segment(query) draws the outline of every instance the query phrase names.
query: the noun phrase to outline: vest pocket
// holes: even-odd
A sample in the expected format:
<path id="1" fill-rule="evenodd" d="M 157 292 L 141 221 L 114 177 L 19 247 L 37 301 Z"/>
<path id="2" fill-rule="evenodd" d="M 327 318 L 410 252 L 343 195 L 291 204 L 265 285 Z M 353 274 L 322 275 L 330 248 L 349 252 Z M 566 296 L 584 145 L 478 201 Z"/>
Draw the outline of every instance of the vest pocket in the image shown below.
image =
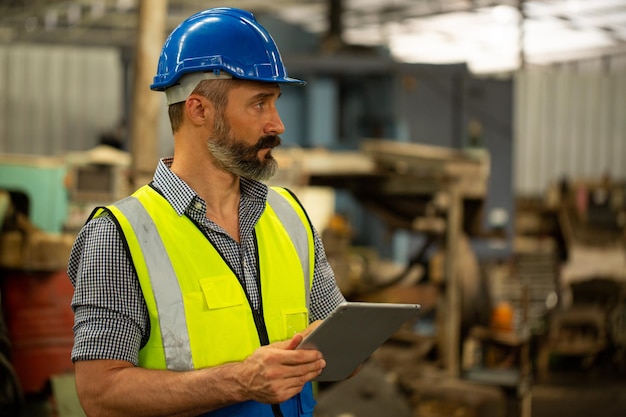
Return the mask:
<path id="1" fill-rule="evenodd" d="M 281 310 L 283 320 L 284 340 L 289 339 L 299 332 L 305 329 L 308 325 L 308 310 L 305 308 L 295 308 L 293 309 L 285 309 Z"/>
<path id="2" fill-rule="evenodd" d="M 197 300 L 203 305 L 199 310 L 197 316 L 192 319 L 194 328 L 193 334 L 198 337 L 198 344 L 192 343 L 194 362 L 201 358 L 200 363 L 195 364 L 199 367 L 212 366 L 228 362 L 241 361 L 253 351 L 253 338 L 258 339 L 255 329 L 250 308 L 238 281 L 233 276 L 219 276 L 199 280 L 201 291 L 201 300 Z"/>
<path id="3" fill-rule="evenodd" d="M 246 300 L 245 296 L 239 282 L 234 278 L 230 276 L 221 276 L 219 277 L 205 278 L 200 280 L 202 291 L 209 310 L 213 310 L 238 306 L 243 304 Z"/>

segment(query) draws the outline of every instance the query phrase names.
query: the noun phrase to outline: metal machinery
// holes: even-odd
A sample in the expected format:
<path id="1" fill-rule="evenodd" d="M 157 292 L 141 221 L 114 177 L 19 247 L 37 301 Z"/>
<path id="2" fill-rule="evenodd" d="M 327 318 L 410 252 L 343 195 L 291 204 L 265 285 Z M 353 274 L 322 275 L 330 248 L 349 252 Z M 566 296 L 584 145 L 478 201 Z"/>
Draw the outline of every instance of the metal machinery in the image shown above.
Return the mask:
<path id="1" fill-rule="evenodd" d="M 71 285 L 64 272 L 73 238 L 61 232 L 67 213 L 67 194 L 64 186 L 65 166 L 62 158 L 4 155 L 0 157 L 0 197 L 2 209 L 0 213 L 0 284 L 2 300 L 1 330 L 2 336 L 2 391 L 0 395 L 0 415 L 17 415 L 24 395 L 45 392 L 50 376 L 71 371 L 72 365 L 69 357 L 72 341 L 72 324 L 71 311 L 67 308 L 72 292 Z"/>
<path id="2" fill-rule="evenodd" d="M 23 400 L 23 393 L 13 366 L 11 362 L 11 342 L 3 315 L 0 313 L 0 376 L 0 385 L 3 389 L 0 393 L 0 411 L 5 415 L 16 415 Z M 0 191 L 0 224 L 4 223 L 4 219 L 6 218 L 9 211 L 11 202 L 9 193 L 5 191 Z M 0 312 L 3 306 L 0 297 Z"/>
<path id="3" fill-rule="evenodd" d="M 367 140 L 362 143 L 360 157 L 371 160 L 373 164 L 361 164 L 362 170 L 350 172 L 350 160 L 340 153 L 334 156 L 335 162 L 327 164 L 335 168 L 309 172 L 311 185 L 324 185 L 349 190 L 361 204 L 382 218 L 391 229 L 401 229 L 422 233 L 440 240 L 445 248 L 445 261 L 442 265 L 445 279 L 446 313 L 446 345 L 449 350 L 444 357 L 451 375 L 457 376 L 459 371 L 458 346 L 462 309 L 463 287 L 461 270 L 466 267 L 457 265 L 466 236 L 480 232 L 481 205 L 486 195 L 486 183 L 489 173 L 489 160 L 486 154 L 476 155 L 439 147 L 380 140 Z"/>
<path id="4" fill-rule="evenodd" d="M 604 365 L 614 370 L 626 371 L 626 184 L 613 181 L 607 177 L 597 181 L 585 181 L 563 182 L 551 188 L 545 203 L 545 209 L 553 222 L 553 234 L 557 239 L 561 260 L 559 279 L 557 283 L 558 293 L 558 306 L 551 312 L 546 323 L 546 338 L 541 347 L 538 363 L 539 377 L 547 377 L 550 373 L 552 358 L 580 358 L 583 367 L 602 364 L 598 359 L 604 359 Z"/>
<path id="5" fill-rule="evenodd" d="M 130 153 L 105 145 L 100 145 L 88 151 L 68 153 L 65 157 L 67 172 L 66 182 L 69 196 L 69 212 L 65 225 L 66 230 L 75 231 L 79 230 L 95 207 L 109 204 L 126 196 L 131 193 L 131 181 L 130 177 L 131 163 L 131 157 Z"/>
<path id="6" fill-rule="evenodd" d="M 404 391 L 410 391 L 412 404 L 429 415 L 450 415 L 464 407 L 482 411 L 475 415 L 502 416 L 506 401 L 499 393 L 498 381 L 483 384 L 465 381 L 461 361 L 462 339 L 468 334 L 463 322 L 473 320 L 471 308 L 480 307 L 489 309 L 489 305 L 480 299 L 481 286 L 478 262 L 469 244 L 469 237 L 482 234 L 482 214 L 490 168 L 489 154 L 481 151 L 464 151 L 432 146 L 385 140 L 364 140 L 358 151 L 295 150 L 291 153 L 292 163 L 279 161 L 279 166 L 295 167 L 296 175 L 288 169 L 282 179 L 297 183 L 347 190 L 359 203 L 382 219 L 389 229 L 407 231 L 426 236 L 424 243 L 403 267 L 380 268 L 380 260 L 373 256 L 363 256 L 363 249 L 359 249 L 361 262 L 344 262 L 352 267 L 336 268 L 338 259 L 354 256 L 348 249 L 350 232 L 344 223 L 331 219 L 322 235 L 329 260 L 333 265 L 338 283 L 349 299 L 395 302 L 417 301 L 426 303 L 425 310 L 436 313 L 436 334 L 434 342 L 418 336 L 410 328 L 394 336 L 412 349 L 377 350 L 377 358 L 387 365 Z M 445 371 L 429 373 L 423 359 L 433 342 L 436 347 L 438 361 Z M 424 298 L 414 291 L 417 282 L 424 279 L 436 280 L 438 291 Z M 529 399 L 528 375 L 520 373 L 514 383 L 520 394 L 514 401 L 519 410 L 520 398 Z M 424 259 L 426 247 L 435 241 L 440 248 L 430 263 Z M 357 382 L 346 383 L 345 396 L 358 395 Z M 331 387 L 330 401 L 338 408 L 341 394 Z M 419 264 L 430 268 L 416 279 L 412 275 Z M 437 413 L 427 407 L 443 407 L 448 403 L 448 408 Z M 455 400 L 459 408 L 451 410 Z M 334 231 L 329 240 L 328 230 Z M 326 406 L 321 398 L 322 410 Z"/>
<path id="7" fill-rule="evenodd" d="M 67 262 L 76 232 L 84 223 L 94 206 L 111 202 L 128 193 L 128 168 L 131 160 L 128 154 L 107 146 L 100 146 L 90 151 L 72 153 L 62 157 L 49 157 L 6 155 L 0 157 L 0 279 L 2 302 L 2 312 L 0 324 L 0 363 L 3 390 L 0 394 L 0 415 L 16 415 L 24 396 L 55 395 L 54 404 L 65 409 L 75 409 L 76 415 L 81 415 L 72 381 L 73 371 L 70 355 L 73 343 L 73 313 L 69 307 L 74 290 L 67 276 Z"/>

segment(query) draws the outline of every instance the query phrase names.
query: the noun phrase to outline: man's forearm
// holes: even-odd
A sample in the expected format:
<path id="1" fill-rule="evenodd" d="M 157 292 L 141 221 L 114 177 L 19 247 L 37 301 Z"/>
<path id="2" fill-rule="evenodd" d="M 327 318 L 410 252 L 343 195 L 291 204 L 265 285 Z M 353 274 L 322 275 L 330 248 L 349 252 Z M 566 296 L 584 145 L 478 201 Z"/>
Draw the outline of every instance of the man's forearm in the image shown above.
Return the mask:
<path id="1" fill-rule="evenodd" d="M 243 391 L 234 378 L 238 364 L 228 364 L 217 367 L 185 372 L 150 370 L 133 366 L 125 361 L 88 361 L 76 363 L 76 374 L 79 399 L 88 417 L 130 416 L 142 417 L 171 416 L 196 416 L 246 399 Z"/>
<path id="2" fill-rule="evenodd" d="M 75 364 L 77 390 L 81 404 L 89 417 L 109 417 L 120 416 L 147 417 L 170 416 L 196 416 L 235 403 L 251 400 L 269 404 L 282 403 L 300 392 L 305 384 L 319 375 L 326 364 L 320 352 L 315 350 L 294 350 L 306 334 L 319 323 L 315 323 L 300 334 L 296 334 L 292 339 L 258 348 L 242 362 L 231 363 L 209 368 L 183 372 L 143 369 L 125 361 L 105 360 L 80 361 Z"/>

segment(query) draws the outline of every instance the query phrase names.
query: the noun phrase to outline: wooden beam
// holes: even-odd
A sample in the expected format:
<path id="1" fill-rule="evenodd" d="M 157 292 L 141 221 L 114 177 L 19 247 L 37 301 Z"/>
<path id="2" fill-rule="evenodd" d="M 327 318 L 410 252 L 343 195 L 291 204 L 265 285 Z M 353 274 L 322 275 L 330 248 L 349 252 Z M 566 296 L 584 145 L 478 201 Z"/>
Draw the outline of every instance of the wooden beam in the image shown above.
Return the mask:
<path id="1" fill-rule="evenodd" d="M 152 84 L 165 36 L 165 26 L 167 11 L 167 0 L 140 0 L 138 30 L 135 54 L 134 79 L 132 103 L 131 126 L 132 182 L 133 190 L 150 182 L 157 163 L 158 154 L 157 146 L 159 118 L 164 100 L 161 94 L 151 91 L 148 86 Z"/>

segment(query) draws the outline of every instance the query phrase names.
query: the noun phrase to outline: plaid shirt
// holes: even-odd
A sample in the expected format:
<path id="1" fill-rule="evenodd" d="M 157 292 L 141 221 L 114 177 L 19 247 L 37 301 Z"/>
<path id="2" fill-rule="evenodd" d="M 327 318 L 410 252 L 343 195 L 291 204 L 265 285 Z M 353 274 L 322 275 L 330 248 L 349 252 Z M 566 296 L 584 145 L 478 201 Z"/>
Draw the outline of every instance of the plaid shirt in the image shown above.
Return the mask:
<path id="1" fill-rule="evenodd" d="M 107 359 L 127 361 L 137 365 L 139 349 L 147 342 L 150 332 L 148 312 L 134 267 L 116 227 L 110 217 L 104 216 L 88 222 L 79 233 L 72 249 L 68 266 L 68 273 L 75 290 L 71 305 L 75 315 L 74 331 L 75 339 L 71 360 L 84 360 Z M 170 170 L 174 158 L 167 158 L 160 161 L 155 172 L 153 184 L 165 197 L 179 215 L 185 215 L 194 220 L 211 239 L 236 272 L 255 308 L 259 305 L 259 294 L 256 284 L 256 264 L 253 229 L 264 209 L 268 190 L 266 185 L 256 181 L 241 178 L 241 196 L 239 208 L 240 242 L 236 242 L 218 225 L 206 218 L 206 204 L 187 184 Z M 328 263 L 319 234 L 314 230 L 315 248 L 314 282 L 311 293 L 310 320 L 324 319 L 344 298 L 335 283 L 333 271 Z"/>

